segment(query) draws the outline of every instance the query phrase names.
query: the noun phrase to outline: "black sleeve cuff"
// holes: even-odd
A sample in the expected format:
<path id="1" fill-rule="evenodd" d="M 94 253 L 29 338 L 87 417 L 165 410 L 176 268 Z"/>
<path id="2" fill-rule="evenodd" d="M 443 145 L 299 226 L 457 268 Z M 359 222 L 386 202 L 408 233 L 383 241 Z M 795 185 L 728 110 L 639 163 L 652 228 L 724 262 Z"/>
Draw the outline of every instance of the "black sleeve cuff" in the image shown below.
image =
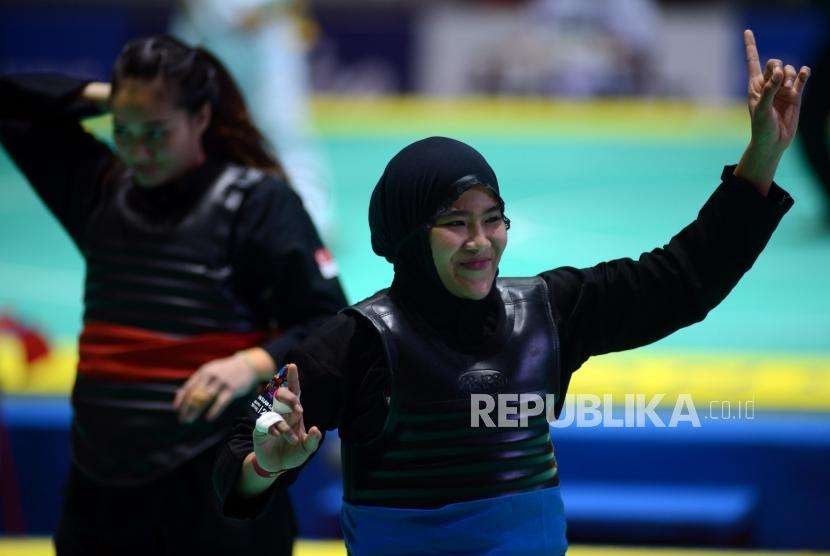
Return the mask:
<path id="1" fill-rule="evenodd" d="M 248 453 L 254 449 L 251 443 L 249 450 L 239 450 L 240 446 L 232 446 L 228 444 L 222 447 L 214 464 L 213 475 L 213 486 L 221 507 L 223 515 L 237 519 L 255 519 L 261 516 L 274 504 L 288 504 L 287 489 L 297 478 L 302 467 L 290 470 L 280 475 L 270 487 L 257 496 L 249 498 L 243 498 L 236 494 L 235 489 L 241 473 L 243 460 Z"/>
<path id="2" fill-rule="evenodd" d="M 757 198 L 763 198 L 754 187 L 747 181 L 733 174 L 737 165 L 726 165 L 721 175 L 722 182 L 727 188 L 745 195 L 749 192 L 754 193 Z M 769 191 L 765 199 L 768 206 L 776 207 L 783 212 L 788 211 L 794 203 L 794 199 L 783 189 L 779 185 L 773 181 Z"/>

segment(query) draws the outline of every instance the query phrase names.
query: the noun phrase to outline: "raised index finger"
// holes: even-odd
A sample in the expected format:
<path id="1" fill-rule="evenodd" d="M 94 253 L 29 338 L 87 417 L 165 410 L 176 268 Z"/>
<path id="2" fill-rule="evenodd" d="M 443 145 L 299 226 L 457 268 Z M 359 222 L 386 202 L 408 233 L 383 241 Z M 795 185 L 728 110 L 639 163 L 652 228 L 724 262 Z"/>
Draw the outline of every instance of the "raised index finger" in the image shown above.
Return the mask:
<path id="1" fill-rule="evenodd" d="M 753 31 L 748 29 L 744 31 L 744 38 L 746 54 L 748 73 L 749 77 L 752 78 L 761 75 L 761 66 Z"/>
<path id="2" fill-rule="evenodd" d="M 289 363 L 287 366 L 287 386 L 289 390 L 293 393 L 298 396 L 300 395 L 300 385 L 297 366 L 293 363 Z"/>

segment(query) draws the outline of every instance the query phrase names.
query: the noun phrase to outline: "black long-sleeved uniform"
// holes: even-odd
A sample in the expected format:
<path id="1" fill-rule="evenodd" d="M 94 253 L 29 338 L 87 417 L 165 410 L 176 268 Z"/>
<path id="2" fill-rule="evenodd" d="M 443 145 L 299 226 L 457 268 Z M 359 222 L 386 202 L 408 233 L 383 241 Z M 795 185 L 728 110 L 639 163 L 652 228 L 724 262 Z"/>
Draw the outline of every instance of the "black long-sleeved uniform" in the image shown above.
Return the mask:
<path id="1" fill-rule="evenodd" d="M 84 130 L 78 120 L 79 116 L 94 115 L 96 108 L 77 100 L 78 93 L 88 82 L 68 77 L 51 75 L 0 77 L 0 141 L 40 197 L 82 251 L 85 224 L 104 192 L 102 187 L 118 169 L 116 157 L 109 147 Z M 254 292 L 271 291 L 259 308 L 279 324 L 284 333 L 261 346 L 276 360 L 280 360 L 287 350 L 308 332 L 310 322 L 335 312 L 346 303 L 337 280 L 323 278 L 313 256 L 321 243 L 297 195 L 285 182 L 277 178 L 269 178 L 260 186 L 252 188 L 239 209 L 233 236 L 233 266 L 245 280 L 244 288 Z M 192 205 L 204 190 L 197 185 L 216 175 L 218 163 L 212 162 L 207 167 L 177 183 L 143 191 L 135 201 L 157 218 L 174 218 Z"/>
<path id="2" fill-rule="evenodd" d="M 693 221 L 661 248 L 642 254 L 637 261 L 627 258 L 604 262 L 589 268 L 560 267 L 540 274 L 549 285 L 553 317 L 561 340 L 560 391 L 555 395 L 561 408 L 571 376 L 590 356 L 640 347 L 662 338 L 683 327 L 699 321 L 725 297 L 754 262 L 794 200 L 774 183 L 766 198 L 759 194 L 751 185 L 733 176 L 734 165 L 725 167 L 721 183 Z M 322 430 L 340 429 L 341 436 L 352 442 L 366 441 L 379 433 L 387 413 L 384 390 L 389 386 L 389 374 L 378 335 L 370 325 L 344 313 L 330 319 L 286 356 L 285 362 L 296 362 L 300 371 L 305 427 L 316 425 Z M 251 434 L 254 415 L 237 423 L 233 438 L 222 450 L 213 479 L 227 515 L 247 517 L 256 516 L 271 493 L 294 480 L 297 471 L 286 474 L 257 499 L 243 499 L 233 494 L 243 458 L 252 450 Z"/>
<path id="3" fill-rule="evenodd" d="M 264 175 L 245 189 L 232 211 L 220 207 L 215 227 L 209 219 L 198 237 L 188 236 L 188 216 L 211 205 L 213 192 L 230 165 L 214 159 L 173 182 L 149 189 L 130 186 L 127 171 L 107 145 L 83 130 L 77 118 L 94 113 L 94 108 L 76 100 L 86 82 L 59 76 L 0 77 L 0 136 L 3 146 L 82 253 L 87 264 L 84 323 L 86 332 L 91 322 L 117 327 L 164 342 L 193 337 L 219 338 L 224 333 L 257 333 L 278 326 L 281 334 L 269 337 L 262 346 L 276 361 L 308 333 L 309 328 L 347 304 L 337 279 L 323 276 L 316 258 L 324 248 L 299 198 L 284 180 Z M 264 529 L 255 524 L 231 525 L 222 518 L 211 490 L 209 478 L 217 446 L 248 400 L 237 399 L 216 422 L 178 423 L 172 405 L 173 393 L 182 380 L 140 379 L 144 368 L 164 361 L 150 350 L 151 365 L 133 364 L 134 374 L 129 380 L 108 380 L 80 374 L 73 393 L 73 459 L 62 520 L 55 539 L 59 553 L 179 553 L 196 549 L 200 554 L 250 552 L 288 554 L 295 531 L 290 516 Z M 176 267 L 176 252 L 191 252 L 206 245 L 221 256 L 220 276 L 208 276 L 213 270 L 180 272 Z M 142 225 L 130 227 L 122 221 L 115 198 L 124 192 L 128 209 L 139 216 Z M 222 323 L 241 313 L 241 329 L 223 330 Z M 284 493 L 275 500 L 283 516 L 289 503 Z M 164 237 L 181 238 L 184 244 L 159 244 Z M 116 249 L 107 249 L 110 234 L 119 238 Z M 105 335 L 99 345 L 121 341 Z M 154 228 L 171 231 L 153 235 Z"/>

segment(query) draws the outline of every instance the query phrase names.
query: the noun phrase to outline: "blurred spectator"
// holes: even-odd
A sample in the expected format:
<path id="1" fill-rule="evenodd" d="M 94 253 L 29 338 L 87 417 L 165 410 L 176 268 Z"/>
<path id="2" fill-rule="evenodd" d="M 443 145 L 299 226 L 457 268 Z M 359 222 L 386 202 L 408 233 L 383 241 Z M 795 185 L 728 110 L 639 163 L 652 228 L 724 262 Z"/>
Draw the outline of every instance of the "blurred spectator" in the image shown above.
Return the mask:
<path id="1" fill-rule="evenodd" d="M 646 78 L 653 63 L 659 12 L 655 0 L 534 0 L 525 7 L 526 24 L 512 36 L 485 55 L 478 69 L 478 86 L 485 91 L 512 94 L 547 94 L 580 96 L 638 94 L 651 93 L 656 81 Z"/>
<path id="2" fill-rule="evenodd" d="M 293 187 L 299 193 L 310 216 L 325 238 L 332 227 L 331 196 L 328 173 L 311 128 L 311 117 L 307 100 L 310 93 L 310 81 L 306 42 L 312 28 L 302 9 L 303 0 L 181 0 L 171 26 L 171 33 L 191 43 L 200 43 L 216 54 L 227 66 L 240 86 L 254 118 L 282 161 Z"/>

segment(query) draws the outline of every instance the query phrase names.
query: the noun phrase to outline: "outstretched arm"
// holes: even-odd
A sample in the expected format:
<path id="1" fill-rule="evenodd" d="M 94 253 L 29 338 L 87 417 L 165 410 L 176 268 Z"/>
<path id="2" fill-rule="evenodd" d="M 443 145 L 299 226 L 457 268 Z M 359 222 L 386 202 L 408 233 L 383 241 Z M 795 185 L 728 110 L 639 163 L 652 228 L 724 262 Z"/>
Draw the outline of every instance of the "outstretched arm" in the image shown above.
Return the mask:
<path id="1" fill-rule="evenodd" d="M 766 74 L 761 73 L 752 32 L 745 33 L 750 74 L 748 106 L 751 118 L 752 139 L 738 167 L 727 166 L 721 177 L 722 183 L 701 209 L 696 219 L 679 233 L 665 246 L 643 254 L 636 260 L 626 258 L 601 263 L 593 267 L 581 269 L 565 267 L 541 273 L 550 286 L 552 304 L 563 345 L 562 360 L 563 385 L 589 356 L 639 347 L 660 339 L 703 318 L 724 299 L 758 257 L 781 219 L 794 201 L 772 181 L 780 156 L 789 145 L 796 130 L 801 96 L 810 69 L 804 68 L 797 74 L 792 66 L 781 67 L 781 61 L 771 60 Z"/>

